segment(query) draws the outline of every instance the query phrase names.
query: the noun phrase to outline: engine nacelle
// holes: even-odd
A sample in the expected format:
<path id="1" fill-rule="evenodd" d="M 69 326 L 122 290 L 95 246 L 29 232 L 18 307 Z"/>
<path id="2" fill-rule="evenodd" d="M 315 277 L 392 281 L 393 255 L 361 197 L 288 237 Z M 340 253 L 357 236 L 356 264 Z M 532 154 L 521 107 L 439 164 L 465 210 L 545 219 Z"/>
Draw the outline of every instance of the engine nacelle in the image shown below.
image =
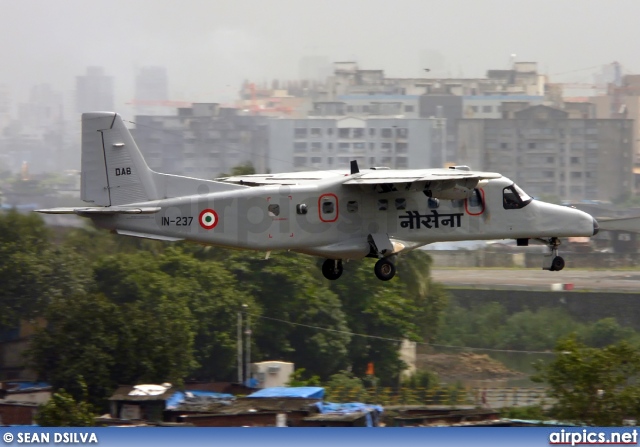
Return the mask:
<path id="1" fill-rule="evenodd" d="M 472 195 L 474 190 L 478 183 L 478 178 L 469 178 L 467 179 L 462 179 L 433 182 L 429 182 L 425 185 L 424 192 L 427 196 L 445 200 L 462 200 L 470 198 Z"/>

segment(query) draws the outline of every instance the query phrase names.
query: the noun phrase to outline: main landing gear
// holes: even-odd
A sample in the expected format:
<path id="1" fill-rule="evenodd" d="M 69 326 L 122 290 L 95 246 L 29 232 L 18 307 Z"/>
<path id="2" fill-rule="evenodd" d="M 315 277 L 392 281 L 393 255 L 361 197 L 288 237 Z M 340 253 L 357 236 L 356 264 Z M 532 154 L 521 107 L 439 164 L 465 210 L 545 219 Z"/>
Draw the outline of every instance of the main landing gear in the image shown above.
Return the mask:
<path id="1" fill-rule="evenodd" d="M 343 272 L 343 268 L 342 261 L 340 260 L 326 259 L 322 266 L 322 272 L 325 277 L 330 280 L 337 280 L 341 276 Z"/>
<path id="2" fill-rule="evenodd" d="M 550 254 L 544 256 L 543 263 L 543 270 L 556 271 L 560 271 L 565 267 L 565 262 L 562 257 L 558 255 L 558 248 L 561 243 L 558 237 L 553 237 L 548 239 L 539 239 L 549 247 L 551 251 Z"/>
<path id="3" fill-rule="evenodd" d="M 389 256 L 391 257 L 382 258 L 377 261 L 374 268 L 374 272 L 377 278 L 383 281 L 387 281 L 393 278 L 396 273 L 396 268 L 394 262 L 396 256 Z M 343 264 L 341 260 L 326 259 L 322 265 L 322 272 L 325 278 L 332 280 L 336 280 L 343 274 Z"/>
<path id="4" fill-rule="evenodd" d="M 387 281 L 391 279 L 395 276 L 396 272 L 396 268 L 394 263 L 388 258 L 380 258 L 376 263 L 374 268 L 374 272 L 378 279 L 383 281 Z"/>

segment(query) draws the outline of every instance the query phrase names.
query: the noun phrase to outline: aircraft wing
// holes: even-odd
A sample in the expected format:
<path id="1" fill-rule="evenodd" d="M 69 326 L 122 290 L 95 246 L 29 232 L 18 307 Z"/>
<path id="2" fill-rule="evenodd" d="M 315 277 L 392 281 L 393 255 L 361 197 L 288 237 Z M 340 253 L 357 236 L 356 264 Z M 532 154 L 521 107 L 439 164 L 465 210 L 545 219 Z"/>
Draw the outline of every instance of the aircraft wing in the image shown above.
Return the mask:
<path id="1" fill-rule="evenodd" d="M 220 178 L 216 179 L 216 181 L 239 184 L 250 186 L 275 185 L 291 185 L 316 182 L 332 178 L 349 175 L 349 171 L 343 170 L 333 170 L 329 171 L 312 171 L 284 173 L 243 175 Z"/>
<path id="2" fill-rule="evenodd" d="M 427 169 L 423 170 L 373 170 L 352 176 L 343 183 L 347 185 L 372 185 L 376 191 L 381 193 L 402 190 L 422 191 L 430 197 L 448 200 L 456 200 L 469 198 L 480 181 L 502 177 L 502 174 L 456 169 Z"/>
<path id="3" fill-rule="evenodd" d="M 374 170 L 368 171 L 357 177 L 348 179 L 344 184 L 372 184 L 395 183 L 409 183 L 423 181 L 431 182 L 467 179 L 473 179 L 478 180 L 499 178 L 503 175 L 496 173 L 458 170 L 450 169 L 425 169 L 423 170 Z"/>

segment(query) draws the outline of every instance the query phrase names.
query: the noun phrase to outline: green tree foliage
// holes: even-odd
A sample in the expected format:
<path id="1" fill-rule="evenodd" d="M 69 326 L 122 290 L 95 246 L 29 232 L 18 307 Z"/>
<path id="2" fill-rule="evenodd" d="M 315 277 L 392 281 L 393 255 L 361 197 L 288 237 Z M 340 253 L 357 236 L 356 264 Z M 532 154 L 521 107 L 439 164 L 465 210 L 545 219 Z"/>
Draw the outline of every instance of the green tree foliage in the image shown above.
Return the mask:
<path id="1" fill-rule="evenodd" d="M 49 401 L 39 407 L 38 412 L 35 417 L 35 422 L 39 425 L 45 427 L 87 427 L 95 425 L 94 419 L 95 417 L 90 404 L 86 401 L 86 389 L 85 387 L 84 400 L 76 401 L 71 394 L 67 393 L 63 388 L 54 393 Z"/>
<path id="2" fill-rule="evenodd" d="M 349 357 L 351 361 L 353 374 L 364 377 L 369 363 L 374 363 L 375 374 L 385 386 L 397 384 L 400 372 L 407 366 L 399 358 L 400 343 L 391 340 L 411 339 L 419 340 L 419 329 L 414 322 L 420 311 L 416 305 L 414 298 L 407 291 L 406 286 L 399 278 L 386 282 L 379 281 L 372 278 L 373 260 L 366 260 L 346 264 L 344 273 L 340 280 L 329 283 L 330 287 L 340 298 L 346 317 L 347 324 L 352 332 L 374 337 L 353 336 L 349 345 Z"/>
<path id="3" fill-rule="evenodd" d="M 50 242 L 52 235 L 38 215 L 32 214 L 21 214 L 14 210 L 0 214 L 0 282 L 2 286 L 0 290 L 0 327 L 15 327 L 21 319 L 30 319 L 41 315 L 47 304 L 57 297 L 85 292 L 91 286 L 91 271 L 81 258 L 70 251 L 56 246 Z"/>
<path id="4" fill-rule="evenodd" d="M 434 373 L 430 371 L 422 370 L 417 370 L 412 374 L 402 380 L 402 386 L 407 388 L 416 389 L 422 388 L 423 389 L 427 389 L 434 388 L 439 386 L 439 381 L 438 376 Z"/>
<path id="5" fill-rule="evenodd" d="M 638 335 L 633 329 L 620 326 L 614 318 L 604 318 L 590 325 L 586 325 L 577 331 L 578 338 L 588 346 L 593 347 L 600 348 L 626 340 L 632 342 L 636 345 L 638 344 Z"/>
<path id="6" fill-rule="evenodd" d="M 622 424 L 622 420 L 630 416 L 637 417 L 640 410 L 640 353 L 625 341 L 602 348 L 592 348 L 580 343 L 575 336 L 559 341 L 555 349 L 556 355 L 555 360 L 547 364 L 538 363 L 537 367 L 538 373 L 532 378 L 536 381 L 545 383 L 549 388 L 549 395 L 556 401 L 550 414 L 557 419 L 602 426 L 617 426 Z"/>
<path id="7" fill-rule="evenodd" d="M 82 257 L 86 263 L 90 265 L 102 258 L 109 255 L 119 255 L 125 253 L 132 254 L 142 252 L 149 252 L 156 255 L 161 253 L 165 248 L 171 246 L 171 243 L 140 238 L 117 235 L 96 227 L 92 223 L 88 222 L 84 227 L 78 228 L 73 228 L 65 233 L 62 245 Z"/>
<path id="8" fill-rule="evenodd" d="M 77 382 L 78 377 L 86 377 L 86 386 L 92 403 L 101 404 L 103 398 L 110 394 L 118 383 L 128 383 L 119 377 L 121 365 L 117 363 L 118 350 L 124 347 L 123 321 L 118 307 L 99 294 L 88 294 L 56 300 L 50 304 L 45 315 L 48 323 L 46 328 L 36 333 L 32 341 L 28 355 L 35 369 L 41 378 L 51 383 L 54 388 L 64 388 L 77 399 L 82 399 L 84 394 L 83 384 Z"/>
<path id="9" fill-rule="evenodd" d="M 424 250 L 415 250 L 403 256 L 399 264 L 400 270 L 398 274 L 400 280 L 405 286 L 407 296 L 411 299 L 412 303 L 418 310 L 411 321 L 418 327 L 418 332 L 422 339 L 429 341 L 435 338 L 439 329 L 439 321 L 448 304 L 448 296 L 443 286 L 433 281 L 431 275 L 432 258 Z"/>
<path id="10" fill-rule="evenodd" d="M 247 291 L 252 294 L 257 304 L 262 310 L 261 318 L 251 315 L 256 349 L 255 353 L 265 359 L 283 359 L 294 362 L 297 367 L 304 368 L 324 378 L 348 365 L 348 344 L 351 338 L 345 314 L 338 296 L 329 289 L 327 283 L 318 271 L 313 258 L 287 253 L 279 253 L 267 261 L 242 253 L 235 257 L 236 272 L 238 280 Z"/>
<path id="11" fill-rule="evenodd" d="M 325 399 L 328 401 L 367 401 L 368 394 L 363 381 L 352 373 L 347 371 L 342 371 L 335 374 L 333 374 L 325 384 L 326 394 Z"/>
<path id="12" fill-rule="evenodd" d="M 490 303 L 479 306 L 474 306 L 469 309 L 454 305 L 448 307 L 442 317 L 438 339 L 441 343 L 453 345 L 486 348 L 524 350 L 552 350 L 558 339 L 566 337 L 572 333 L 576 333 L 579 340 L 592 347 L 603 347 L 616 342 L 626 340 L 635 345 L 640 345 L 640 335 L 632 329 L 620 326 L 614 318 L 605 318 L 593 323 L 579 323 L 562 308 L 541 308 L 534 311 L 526 310 L 509 315 L 505 307 L 497 303 Z"/>
<path id="13" fill-rule="evenodd" d="M 532 350 L 545 350 L 552 349 L 558 339 L 578 329 L 580 325 L 573 320 L 565 311 L 558 309 L 543 308 L 536 311 L 525 310 L 509 316 L 504 325 L 498 332 L 498 338 L 496 346 L 501 349 Z"/>
<path id="14" fill-rule="evenodd" d="M 469 309 L 454 305 L 449 307 L 443 315 L 438 336 L 438 342 L 458 346 L 483 347 L 496 347 L 501 342 L 499 331 L 506 323 L 508 316 L 506 309 L 500 303 L 491 303 L 481 306 L 475 306 Z"/>
<path id="15" fill-rule="evenodd" d="M 260 254 L 187 244 L 169 244 L 111 235 L 92 226 L 67 232 L 55 244 L 38 216 L 28 215 L 25 223 L 19 214 L 10 214 L 4 235 L 0 234 L 0 248 L 13 257 L 4 273 L 10 287 L 5 299 L 7 303 L 20 297 L 34 297 L 32 305 L 27 298 L 14 307 L 11 319 L 36 315 L 31 311 L 41 309 L 49 324 L 35 335 L 29 357 L 40 376 L 79 399 L 81 392 L 75 378 L 84 375 L 93 403 L 100 406 L 118 384 L 148 382 L 180 383 L 186 379 L 229 380 L 235 377 L 237 316 L 239 310 L 252 327 L 252 361 L 281 360 L 294 362 L 296 366 L 309 372 L 295 380 L 315 381 L 349 368 L 361 376 L 372 361 L 381 384 L 397 385 L 399 374 L 405 366 L 398 356 L 399 339 L 433 337 L 447 295 L 429 279 L 430 257 L 422 252 L 404 256 L 400 275 L 386 284 L 372 279 L 372 261 L 346 263 L 345 275 L 337 283 L 323 279 L 317 258 L 289 253 L 276 253 L 266 262 Z M 29 261 L 18 257 L 33 254 Z M 12 285 L 12 276 L 22 278 Z"/>
<path id="16" fill-rule="evenodd" d="M 244 163 L 233 167 L 230 174 L 222 173 L 221 172 L 220 177 L 239 176 L 257 174 L 252 162 L 248 161 Z"/>
<path id="17" fill-rule="evenodd" d="M 309 375 L 305 368 L 297 368 L 291 375 L 286 385 L 292 387 L 315 386 L 321 386 L 321 381 L 319 376 L 315 375 Z"/>
<path id="18" fill-rule="evenodd" d="M 254 298 L 241 290 L 233 274 L 227 270 L 223 262 L 202 262 L 178 250 L 171 248 L 158 258 L 158 266 L 161 271 L 170 276 L 174 282 L 182 283 L 186 294 L 186 302 L 194 321 L 194 355 L 198 366 L 188 377 L 209 381 L 213 378 L 220 380 L 230 380 L 235 372 L 237 345 L 236 335 L 237 327 L 237 313 L 243 304 L 247 304 L 250 311 L 259 314 L 259 308 L 254 303 Z"/>

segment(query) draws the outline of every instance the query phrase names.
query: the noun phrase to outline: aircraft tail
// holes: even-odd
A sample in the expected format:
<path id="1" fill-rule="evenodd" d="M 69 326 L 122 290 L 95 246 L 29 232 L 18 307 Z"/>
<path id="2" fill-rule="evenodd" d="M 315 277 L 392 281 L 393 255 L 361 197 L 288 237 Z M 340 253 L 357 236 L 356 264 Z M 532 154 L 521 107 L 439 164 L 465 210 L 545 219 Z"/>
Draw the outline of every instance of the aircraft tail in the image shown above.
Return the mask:
<path id="1" fill-rule="evenodd" d="M 112 112 L 93 112 L 82 114 L 82 149 L 81 196 L 82 200 L 97 206 L 115 206 L 158 199 L 159 197 L 153 177 L 154 173 L 147 165 L 132 136 L 119 115 Z"/>

